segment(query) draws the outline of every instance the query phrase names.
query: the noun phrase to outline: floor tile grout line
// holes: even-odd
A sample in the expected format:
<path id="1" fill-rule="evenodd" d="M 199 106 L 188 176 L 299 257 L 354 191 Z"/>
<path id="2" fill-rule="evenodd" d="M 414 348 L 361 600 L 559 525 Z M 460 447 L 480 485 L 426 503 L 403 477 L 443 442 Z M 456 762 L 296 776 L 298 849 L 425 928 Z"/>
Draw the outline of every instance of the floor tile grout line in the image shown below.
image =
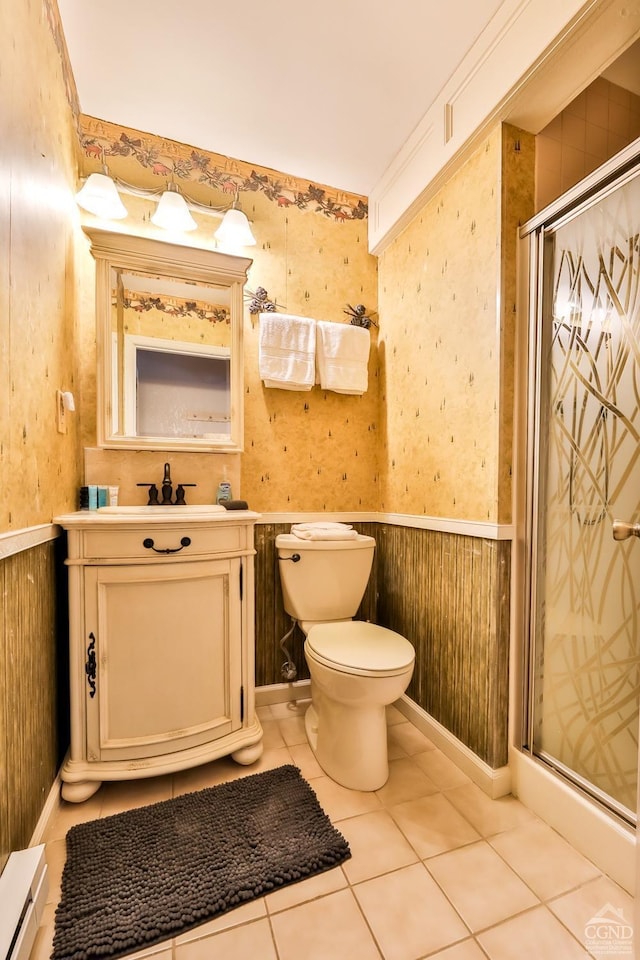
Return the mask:
<path id="1" fill-rule="evenodd" d="M 367 929 L 371 936 L 376 948 L 380 954 L 381 960 L 387 960 L 383 951 L 382 947 L 377 938 L 357 897 L 351 884 L 349 884 L 349 890 L 359 912 L 362 917 Z"/>
<path id="2" fill-rule="evenodd" d="M 479 839 L 466 842 L 440 854 L 435 854 L 431 857 L 425 858 L 421 857 L 408 836 L 402 829 L 401 825 L 395 821 L 390 811 L 391 807 L 383 807 L 397 827 L 406 841 L 418 858 L 418 862 L 422 863 L 440 891 L 468 929 L 471 936 L 475 939 L 478 934 L 483 933 L 515 918 L 537 909 L 541 906 L 546 907 L 551 916 L 558 920 L 580 947 L 584 949 L 584 945 L 578 939 L 572 931 L 567 928 L 548 906 L 548 902 L 581 888 L 584 884 L 580 884 L 550 898 L 543 899 L 508 861 L 502 855 L 490 842 L 490 838 L 498 836 L 518 829 L 521 824 L 516 825 L 492 834 L 483 835 L 479 833 Z M 538 902 L 531 906 L 508 916 L 494 924 L 476 931 L 472 930 L 457 909 L 448 895 L 428 868 L 428 860 L 480 842 L 485 843 L 497 855 L 507 868 L 519 881 L 525 885 Z M 388 875 L 403 869 L 405 867 L 398 867 L 359 881 L 352 884 L 347 878 L 350 887 L 354 887 L 369 880 Z M 473 829 L 478 833 L 477 827 L 449 800 L 452 807 L 469 825 Z M 442 795 L 446 800 L 445 790 L 438 788 L 437 794 L 431 794 L 426 796 Z M 364 814 L 358 814 L 353 817 L 343 819 L 354 819 Z M 407 801 L 403 801 L 391 806 L 398 806 Z M 535 818 L 536 822 L 542 823 L 539 818 Z"/>
<path id="3" fill-rule="evenodd" d="M 416 862 L 422 864 L 442 894 L 450 904 L 455 913 L 459 916 L 464 925 L 469 931 L 469 936 L 454 941 L 440 948 L 441 951 L 454 944 L 471 937 L 485 956 L 486 952 L 478 941 L 476 937 L 515 918 L 531 912 L 541 906 L 545 907 L 550 914 L 583 950 L 584 946 L 573 931 L 551 910 L 550 904 L 599 880 L 605 879 L 612 883 L 616 883 L 599 870 L 597 875 L 546 898 L 540 897 L 528 882 L 491 842 L 493 838 L 515 831 L 524 824 L 516 824 L 494 833 L 481 834 L 465 813 L 454 804 L 446 794 L 452 790 L 458 789 L 458 786 L 442 787 L 433 781 L 426 772 L 416 763 L 415 759 L 419 754 L 408 754 L 397 759 L 407 759 L 412 761 L 429 782 L 433 785 L 435 792 L 423 796 L 427 797 L 440 796 L 447 800 L 458 815 L 473 829 L 479 833 L 479 839 L 471 841 L 466 841 L 440 854 L 436 854 L 425 858 L 421 857 L 413 844 L 398 822 L 394 819 L 391 810 L 408 800 L 386 806 L 382 802 L 378 796 L 379 804 L 375 811 L 362 811 L 340 819 L 343 820 L 353 820 L 366 815 L 370 812 L 386 812 L 416 857 Z M 538 903 L 515 913 L 496 923 L 476 931 L 471 931 L 469 927 L 428 867 L 428 861 L 433 858 L 465 847 L 482 841 L 487 844 L 506 866 L 530 891 L 537 899 Z M 389 875 L 405 868 L 397 867 L 352 883 L 346 875 L 346 871 L 342 870 L 346 885 L 355 901 L 379 953 L 385 959 L 380 946 L 369 924 L 355 892 L 355 888 L 361 884 L 376 878 Z M 117 812 L 124 812 L 131 807 L 126 806 L 121 810 L 112 810 L 107 813 L 105 804 L 106 796 L 103 796 L 98 807 L 98 813 L 91 819 L 100 819 L 103 815 L 107 816 Z M 266 906 L 265 915 L 268 919 L 275 952 L 279 960 L 280 955 L 278 949 L 272 919 L 276 914 L 271 914 Z M 328 896 L 338 891 L 331 891 L 330 893 L 322 894 L 317 897 L 312 897 L 309 901 L 304 900 L 292 905 L 276 913 L 284 913 L 306 903 Z M 227 930 L 250 924 L 261 918 L 255 918 L 223 929 L 209 936 L 214 936 Z M 184 792 L 176 794 L 176 777 L 172 774 L 170 786 L 170 797 L 180 796 Z M 67 830 L 76 824 L 71 824 L 67 829 L 62 837 L 52 837 L 46 843 L 64 842 Z M 171 950 L 172 960 L 176 959 L 178 946 L 174 938 L 171 942 Z M 285 742 L 281 749 L 286 749 L 290 756 L 290 747 L 304 745 L 303 741 L 299 744 L 289 744 Z M 144 800 L 134 806 L 142 806 L 146 803 L 151 801 Z M 545 823 L 536 817 L 530 822 Z M 56 903 L 51 901 L 54 914 Z M 279 724 L 281 718 L 275 718 L 275 722 Z M 295 762 L 291 757 L 291 762 L 298 766 Z M 218 782 L 210 785 L 217 786 Z M 227 782 L 221 779 L 220 783 Z M 420 751 L 423 753 L 432 751 Z M 306 778 L 311 780 L 315 777 Z M 341 821 L 336 818 L 337 823 Z M 194 789 L 201 789 L 199 786 Z M 247 774 L 252 771 L 247 770 Z M 84 822 L 79 819 L 79 823 Z M 418 797 L 413 799 L 422 799 Z"/>

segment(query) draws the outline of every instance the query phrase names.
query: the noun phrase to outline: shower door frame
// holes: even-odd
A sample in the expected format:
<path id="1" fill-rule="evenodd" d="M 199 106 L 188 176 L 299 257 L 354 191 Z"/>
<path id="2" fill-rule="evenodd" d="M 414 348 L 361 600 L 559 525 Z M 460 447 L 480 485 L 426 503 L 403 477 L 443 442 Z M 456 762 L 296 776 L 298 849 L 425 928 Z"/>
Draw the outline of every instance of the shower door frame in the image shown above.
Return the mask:
<path id="1" fill-rule="evenodd" d="M 541 439 L 540 408 L 547 373 L 541 361 L 545 339 L 550 334 L 543 324 L 543 301 L 549 296 L 552 279 L 549 272 L 542 270 L 545 244 L 549 242 L 544 228 L 551 223 L 555 230 L 566 220 L 577 216 L 604 196 L 616 190 L 635 174 L 640 166 L 640 140 L 636 140 L 616 156 L 521 227 L 519 231 L 518 260 L 518 325 L 515 356 L 516 398 L 514 429 L 514 500 L 515 535 L 513 545 L 512 668 L 510 724 L 510 741 L 512 748 L 548 770 L 615 819 L 625 819 L 621 811 L 599 794 L 598 788 L 583 781 L 579 775 L 567 770 L 558 762 L 551 762 L 533 752 L 533 685 L 535 648 L 536 571 L 537 563 L 534 506 L 539 500 L 542 480 L 536 470 Z"/>

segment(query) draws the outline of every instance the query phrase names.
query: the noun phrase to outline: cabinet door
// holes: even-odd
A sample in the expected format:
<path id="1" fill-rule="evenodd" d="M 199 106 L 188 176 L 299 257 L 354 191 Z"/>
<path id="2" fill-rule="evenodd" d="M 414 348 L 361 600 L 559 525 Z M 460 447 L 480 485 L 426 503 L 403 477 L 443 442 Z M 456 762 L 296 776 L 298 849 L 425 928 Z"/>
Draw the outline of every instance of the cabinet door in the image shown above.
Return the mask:
<path id="1" fill-rule="evenodd" d="M 86 631 L 95 637 L 96 673 L 94 688 L 87 684 L 87 755 L 89 760 L 129 759 L 136 760 L 194 747 L 230 733 L 241 726 L 241 644 L 240 559 L 227 559 L 184 563 L 167 561 L 153 564 L 94 567 L 85 569 Z"/>

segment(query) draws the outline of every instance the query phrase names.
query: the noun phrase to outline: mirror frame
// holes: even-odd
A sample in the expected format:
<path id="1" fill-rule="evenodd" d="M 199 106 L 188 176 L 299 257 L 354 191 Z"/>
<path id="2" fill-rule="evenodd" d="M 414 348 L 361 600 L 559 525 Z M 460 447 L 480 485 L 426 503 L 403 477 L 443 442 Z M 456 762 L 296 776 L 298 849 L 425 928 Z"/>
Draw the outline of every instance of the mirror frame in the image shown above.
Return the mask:
<path id="1" fill-rule="evenodd" d="M 83 230 L 89 238 L 96 268 L 96 315 L 97 371 L 96 381 L 97 441 L 99 447 L 147 450 L 218 452 L 242 452 L 244 439 L 243 329 L 244 321 L 243 294 L 251 259 L 202 248 L 83 226 Z M 229 288 L 231 325 L 230 400 L 231 432 L 229 438 L 214 440 L 207 438 L 114 436 L 112 402 L 115 373 L 112 362 L 111 335 L 111 271 L 115 268 L 128 272 L 136 271 L 183 280 L 221 285 Z"/>

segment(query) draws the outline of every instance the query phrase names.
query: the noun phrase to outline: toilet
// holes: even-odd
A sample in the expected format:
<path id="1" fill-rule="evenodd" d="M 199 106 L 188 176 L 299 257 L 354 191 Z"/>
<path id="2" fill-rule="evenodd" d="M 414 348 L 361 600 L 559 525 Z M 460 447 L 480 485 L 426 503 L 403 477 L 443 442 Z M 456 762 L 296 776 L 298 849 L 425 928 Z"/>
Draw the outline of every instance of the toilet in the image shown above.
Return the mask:
<path id="1" fill-rule="evenodd" d="M 285 611 L 297 622 L 305 635 L 304 651 L 311 678 L 311 704 L 304 715 L 307 739 L 319 764 L 328 776 L 343 786 L 360 791 L 371 791 L 381 788 L 388 778 L 386 707 L 400 697 L 408 686 L 414 669 L 415 651 L 410 642 L 398 633 L 372 623 L 353 620 L 365 591 L 372 566 L 375 547 L 375 539 L 354 532 L 351 538 L 329 540 L 323 530 L 322 539 L 301 539 L 293 534 L 281 534 L 275 538 Z"/>

